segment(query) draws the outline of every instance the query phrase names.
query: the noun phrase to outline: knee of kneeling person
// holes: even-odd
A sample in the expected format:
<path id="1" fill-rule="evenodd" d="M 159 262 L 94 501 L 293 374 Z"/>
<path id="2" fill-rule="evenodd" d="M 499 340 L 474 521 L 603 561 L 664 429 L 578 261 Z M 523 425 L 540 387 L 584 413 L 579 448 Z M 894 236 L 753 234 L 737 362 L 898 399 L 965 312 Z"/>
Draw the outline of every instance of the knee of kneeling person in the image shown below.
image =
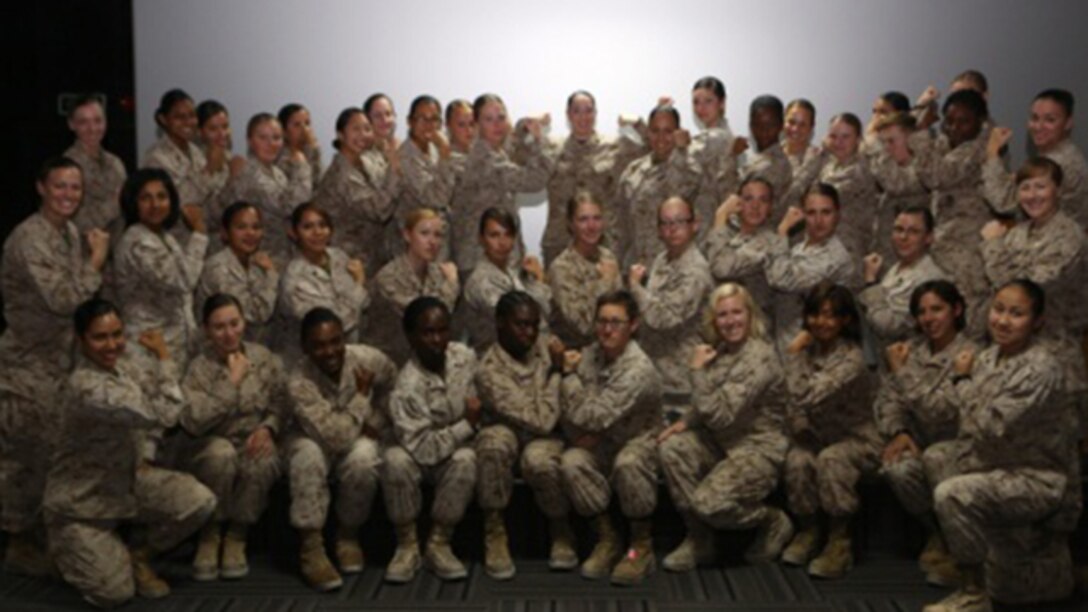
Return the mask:
<path id="1" fill-rule="evenodd" d="M 462 466 L 475 468 L 477 457 L 475 450 L 469 447 L 462 447 L 455 450 L 449 460 L 453 466 Z"/>
<path id="2" fill-rule="evenodd" d="M 390 482 L 416 482 L 419 478 L 419 469 L 415 461 L 406 450 L 399 446 L 387 448 L 383 454 L 380 469 L 382 478 Z"/>

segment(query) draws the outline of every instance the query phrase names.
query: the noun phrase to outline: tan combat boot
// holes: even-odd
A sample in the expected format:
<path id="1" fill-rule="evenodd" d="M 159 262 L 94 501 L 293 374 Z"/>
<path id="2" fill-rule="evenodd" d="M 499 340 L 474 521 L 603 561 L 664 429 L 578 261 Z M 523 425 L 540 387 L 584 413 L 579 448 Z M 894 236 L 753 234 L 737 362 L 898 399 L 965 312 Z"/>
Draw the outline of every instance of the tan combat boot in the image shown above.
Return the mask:
<path id="1" fill-rule="evenodd" d="M 569 523 L 566 519 L 552 519 L 549 524 L 549 530 L 551 538 L 551 544 L 548 565 L 549 569 L 557 571 L 566 571 L 574 568 L 579 564 L 574 541 L 574 536 Z"/>
<path id="2" fill-rule="evenodd" d="M 197 581 L 215 581 L 219 576 L 219 562 L 221 539 L 221 524 L 212 520 L 201 529 L 196 551 L 192 565 L 192 571 L 193 579 Z"/>
<path id="3" fill-rule="evenodd" d="M 510 555 L 508 540 L 503 514 L 500 510 L 486 510 L 485 515 L 485 572 L 495 580 L 507 580 L 513 578 L 517 571 Z"/>
<path id="4" fill-rule="evenodd" d="M 450 541 L 454 527 L 435 522 L 432 526 L 424 554 L 424 561 L 430 570 L 443 580 L 459 580 L 467 577 L 467 570 L 460 560 L 455 556 L 451 548 Z"/>
<path id="5" fill-rule="evenodd" d="M 340 570 L 345 574 L 356 574 L 362 572 L 364 565 L 364 555 L 358 540 L 358 527 L 347 527 L 341 524 L 338 528 L 335 546 L 335 552 Z"/>
<path id="6" fill-rule="evenodd" d="M 133 578 L 135 584 L 136 592 L 142 597 L 148 599 L 160 599 L 170 594 L 170 586 L 156 574 L 150 563 L 150 552 L 145 546 L 130 550 L 130 554 Z"/>
<path id="7" fill-rule="evenodd" d="M 982 567 L 976 566 L 963 566 L 959 568 L 963 579 L 962 586 L 940 602 L 923 607 L 923 612 L 992 612 L 992 603 L 982 584 Z"/>
<path id="8" fill-rule="evenodd" d="M 698 565 L 712 563 L 716 557 L 714 538 L 714 532 L 703 523 L 693 516 L 686 516 L 687 533 L 681 544 L 664 558 L 662 564 L 665 570 L 676 572 L 683 572 L 695 569 Z"/>
<path id="9" fill-rule="evenodd" d="M 653 572 L 656 566 L 652 540 L 652 523 L 648 520 L 631 521 L 631 542 L 629 548 L 623 557 L 613 570 L 611 576 L 611 584 L 630 586 L 641 584 L 646 577 Z"/>
<path id="10" fill-rule="evenodd" d="M 822 578 L 834 579 L 843 577 L 853 567 L 852 543 L 849 531 L 849 518 L 845 517 L 831 518 L 828 541 L 820 555 L 810 562 L 807 569 L 809 575 Z"/>
<path id="11" fill-rule="evenodd" d="M 55 567 L 48 553 L 43 545 L 39 543 L 31 532 L 22 532 L 18 533 L 9 533 L 7 543 L 3 565 L 3 570 L 8 573 L 33 577 L 46 577 L 55 573 Z"/>
<path id="12" fill-rule="evenodd" d="M 415 521 L 395 526 L 397 545 L 394 555 L 387 567 L 384 578 L 386 582 L 401 584 L 412 580 L 422 565 Z"/>
<path id="13" fill-rule="evenodd" d="M 580 572 L 582 577 L 588 579 L 599 579 L 608 575 L 621 551 L 618 535 L 607 512 L 601 514 L 594 518 L 595 525 L 598 536 L 598 541 L 590 555 L 582 564 Z"/>
<path id="14" fill-rule="evenodd" d="M 781 509 L 767 506 L 759 525 L 756 538 L 746 551 L 745 556 L 746 561 L 752 564 L 771 561 L 779 557 L 785 547 L 793 539 L 794 529 L 792 523 L 787 515 Z"/>
<path id="15" fill-rule="evenodd" d="M 817 516 L 798 517 L 800 530 L 795 533 L 792 540 L 782 553 L 782 561 L 788 565 L 801 566 L 806 565 L 815 552 L 822 535 Z"/>
<path id="16" fill-rule="evenodd" d="M 227 579 L 237 579 L 245 576 L 249 573 L 249 568 L 246 554 L 247 526 L 239 523 L 231 523 L 226 532 L 223 539 L 220 569 L 220 577 Z"/>
<path id="17" fill-rule="evenodd" d="M 301 531 L 302 540 L 300 550 L 300 567 L 304 580 L 314 589 L 322 592 L 334 590 L 342 586 L 342 579 L 328 558 L 324 546 L 323 537 L 320 528 Z"/>

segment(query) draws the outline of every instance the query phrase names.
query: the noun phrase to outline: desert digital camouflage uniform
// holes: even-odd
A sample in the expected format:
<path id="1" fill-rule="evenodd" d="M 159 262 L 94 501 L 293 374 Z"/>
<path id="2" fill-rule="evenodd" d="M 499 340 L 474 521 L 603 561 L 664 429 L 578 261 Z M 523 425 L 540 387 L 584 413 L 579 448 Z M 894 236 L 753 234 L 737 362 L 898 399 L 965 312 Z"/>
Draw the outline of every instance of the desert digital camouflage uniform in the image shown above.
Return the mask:
<path id="1" fill-rule="evenodd" d="M 145 152 L 140 168 L 158 168 L 168 172 L 178 192 L 181 206 L 193 204 L 204 206 L 213 190 L 211 174 L 207 172 L 207 162 L 203 151 L 194 143 L 186 143 L 186 151 L 181 149 L 165 134 Z"/>
<path id="2" fill-rule="evenodd" d="M 386 242 L 390 224 L 394 225 L 396 198 L 401 186 L 401 180 L 398 174 L 392 171 L 381 153 L 368 151 L 355 160 L 337 152 L 321 181 L 315 200 L 331 216 L 335 230 L 333 234 L 333 242 L 352 257 L 363 260 L 368 277 L 374 275 L 390 258 Z"/>
<path id="3" fill-rule="evenodd" d="M 614 487 L 624 517 L 635 520 L 650 518 L 656 506 L 658 466 L 656 436 L 662 427 L 661 375 L 633 338 L 621 354 L 611 363 L 606 362 L 599 346 L 595 344 L 583 350 L 581 360 L 574 375 L 564 376 L 560 388 L 562 422 L 570 440 L 577 440 L 582 434 L 592 434 L 599 440 L 593 449 L 570 447 L 562 453 L 560 464 L 565 491 L 575 511 L 584 517 L 594 517 L 607 511 Z"/>
<path id="4" fill-rule="evenodd" d="M 931 209 L 933 195 L 922 181 L 917 164 L 912 162 L 901 166 L 881 148 L 874 154 L 869 156 L 869 167 L 881 191 L 875 232 L 871 250 L 881 254 L 887 262 L 894 259 L 895 254 L 891 239 L 896 216 L 907 207 L 920 206 Z M 908 139 L 908 145 L 912 151 L 917 151 L 926 145 L 927 135 L 914 133 Z"/>
<path id="5" fill-rule="evenodd" d="M 622 280 L 616 257 L 609 249 L 600 246 L 596 260 L 587 259 L 572 247 L 568 247 L 551 263 L 548 274 L 554 305 L 551 320 L 552 332 L 570 348 L 581 348 L 593 343 L 597 298 L 605 293 L 622 288 Z M 606 279 L 599 270 L 601 262 L 612 262 L 616 264 L 616 274 Z"/>
<path id="6" fill-rule="evenodd" d="M 713 229 L 707 236 L 703 248 L 715 285 L 733 281 L 745 286 L 767 319 L 769 333 L 773 335 L 775 296 L 767 281 L 767 269 L 772 261 L 772 253 L 786 251 L 786 239 L 779 236 L 765 225 L 748 235 L 730 223 L 721 227 Z"/>
<path id="7" fill-rule="evenodd" d="M 128 337 L 134 340 L 144 331 L 156 329 L 161 330 L 170 354 L 183 371 L 199 345 L 201 337 L 194 317 L 193 294 L 202 272 L 208 239 L 204 233 L 192 232 L 183 248 L 169 232 L 156 233 L 139 222 L 127 227 L 118 245 L 113 258 L 117 296 Z"/>
<path id="8" fill-rule="evenodd" d="M 886 444 L 899 433 L 907 432 L 925 456 L 902 455 L 897 463 L 883 465 L 881 469 L 895 495 L 908 512 L 916 516 L 924 516 L 933 510 L 933 491 L 938 481 L 930 475 L 943 473 L 952 466 L 943 465 L 926 469 L 927 462 L 947 462 L 935 447 L 956 438 L 959 427 L 959 400 L 954 388 L 952 362 L 962 350 L 977 350 L 976 345 L 962 333 L 957 333 L 952 342 L 935 354 L 926 339 L 917 336 L 909 342 L 910 351 L 906 362 L 897 372 L 883 371 L 874 405 L 877 428 Z"/>
<path id="9" fill-rule="evenodd" d="M 560 144 L 555 144 L 547 148 L 547 154 L 551 159 L 552 173 L 547 183 L 548 199 L 548 216 L 541 243 L 541 248 L 545 263 L 550 266 L 570 243 L 567 214 L 569 201 L 579 192 L 587 191 L 593 195 L 593 199 L 601 204 L 608 245 L 615 245 L 618 238 L 617 233 L 620 224 L 613 201 L 621 174 L 632 161 L 646 152 L 644 145 L 625 137 L 607 138 L 595 133 L 583 141 L 571 136 L 567 138 Z"/>
<path id="10" fill-rule="evenodd" d="M 1088 317 L 1085 313 L 1085 302 L 1087 297 L 1085 256 L 1088 251 L 1084 229 L 1066 213 L 1060 210 L 1041 227 L 1034 227 L 1028 222 L 1023 222 L 1011 229 L 1001 238 L 983 241 L 981 251 L 986 274 L 995 289 L 1014 279 L 1027 278 L 1037 283 L 1044 289 L 1046 297 L 1045 327 L 1038 340 L 1062 363 L 1067 393 L 1081 394 L 1088 389 L 1084 357 L 1079 340 L 1088 325 Z"/>
<path id="11" fill-rule="evenodd" d="M 93 296 L 101 284 L 101 276 L 84 257 L 79 231 L 71 221 L 61 229 L 55 228 L 39 211 L 20 223 L 5 241 L 0 266 L 0 285 L 7 327 L 0 339 L 0 507 L 0 528 L 10 533 L 25 532 L 39 522 L 42 495 L 52 447 L 61 416 L 59 408 L 59 383 L 72 367 L 74 335 L 71 318 L 78 305 Z"/>
<path id="12" fill-rule="evenodd" d="M 614 203 L 614 213 L 618 218 L 616 233 L 619 238 L 613 248 L 625 268 L 635 263 L 649 264 L 663 248 L 658 238 L 657 226 L 659 206 L 670 197 L 677 196 L 690 203 L 698 193 L 705 177 L 693 154 L 677 147 L 668 159 L 660 162 L 655 162 L 651 153 L 632 161 L 621 175 Z M 693 209 L 699 216 L 703 227 L 713 216 L 713 208 L 710 217 L 702 217 L 700 210 L 693 205 Z"/>
<path id="13" fill-rule="evenodd" d="M 742 529 L 757 526 L 767 512 L 764 500 L 776 487 L 788 446 L 783 423 L 787 393 L 783 371 L 773 345 L 766 340 L 751 338 L 732 355 L 720 347 L 717 357 L 703 368 L 692 372 L 693 409 L 684 419 L 689 426 L 685 432 L 671 436 L 659 446 L 659 457 L 672 499 L 680 511 L 693 513 L 701 520 L 719 529 Z"/>
<path id="14" fill-rule="evenodd" d="M 923 181 L 929 189 L 935 192 L 933 209 L 937 223 L 931 253 L 938 265 L 948 273 L 966 300 L 968 328 L 970 335 L 979 336 L 984 332 L 986 315 L 984 304 L 989 295 L 989 284 L 986 278 L 979 248 L 981 242 L 980 229 L 992 217 L 990 209 L 981 196 L 982 169 L 988 132 L 984 131 L 975 139 L 950 150 L 947 138 L 943 135 L 925 146 L 920 154 L 916 149 L 916 159 Z"/>
<path id="15" fill-rule="evenodd" d="M 516 160 L 503 149 L 495 149 L 482 139 L 477 139 L 468 153 L 463 171 L 455 185 L 451 202 L 451 244 L 454 260 L 463 273 L 470 271 L 484 255 L 478 240 L 480 217 L 487 208 L 496 207 L 507 211 L 517 217 L 518 213 L 515 197 L 517 193 L 532 193 L 544 188 L 551 170 L 549 160 L 544 154 L 541 143 L 534 139 L 529 143 L 516 145 L 519 153 Z M 512 258 L 520 259 L 526 251 L 519 235 Z M 527 138 L 527 133 L 520 129 L 512 133 L 510 138 Z"/>
<path id="16" fill-rule="evenodd" d="M 562 489 L 560 462 L 564 441 L 556 428 L 560 415 L 559 390 L 561 374 L 553 369 L 545 334 L 541 335 L 523 363 L 513 357 L 497 343 L 491 346 L 481 360 L 476 380 L 488 424 L 476 436 L 475 445 L 478 467 L 476 494 L 480 507 L 486 511 L 506 509 L 513 489 L 515 464 L 520 465 L 520 472 L 532 489 L 537 504 L 548 519 L 564 519 L 569 512 L 569 503 Z"/>
<path id="17" fill-rule="evenodd" d="M 424 208 L 435 211 L 443 221 L 446 228 L 450 227 L 450 202 L 453 192 L 456 175 L 451 159 L 442 160 L 438 148 L 432 143 L 427 143 L 426 154 L 421 150 L 416 142 L 408 137 L 398 150 L 403 181 L 396 205 L 396 213 L 398 228 L 403 230 L 405 220 L 408 214 L 417 209 Z M 390 246 L 391 252 L 398 254 L 405 250 L 405 242 L 399 234 L 392 237 L 395 241 Z M 449 241 L 442 241 L 438 261 L 448 261 L 450 257 Z"/>
<path id="18" fill-rule="evenodd" d="M 346 348 L 345 360 L 338 380 L 332 380 L 308 358 L 302 359 L 294 369 L 287 386 L 291 404 L 293 423 L 282 444 L 291 491 L 290 523 L 298 530 L 320 530 L 325 526 L 330 500 L 329 481 L 331 475 L 339 484 L 335 511 L 340 526 L 350 530 L 363 524 L 368 517 L 378 488 L 382 446 L 388 441 L 388 415 L 385 406 L 397 372 L 392 360 L 371 346 L 349 344 Z M 359 394 L 354 371 L 361 366 L 375 375 L 368 395 Z"/>
<path id="19" fill-rule="evenodd" d="M 321 148 L 318 146 L 306 146 L 303 151 L 306 162 L 310 169 L 311 188 L 313 193 L 317 193 L 319 185 L 323 175 L 322 158 Z M 285 145 L 275 163 L 285 174 L 290 175 L 294 170 L 294 160 L 292 159 L 293 151 L 287 147 Z"/>
<path id="20" fill-rule="evenodd" d="M 246 342 L 242 351 L 249 362 L 249 367 L 238 386 L 231 382 L 229 366 L 209 347 L 192 361 L 183 382 L 186 404 L 179 417 L 180 424 L 192 438 L 180 443 L 185 452 L 179 454 L 179 467 L 193 474 L 214 492 L 219 502 L 216 515 L 217 520 L 249 525 L 256 523 L 266 507 L 268 492 L 281 472 L 276 451 L 264 458 L 251 458 L 246 451 L 246 443 L 250 435 L 260 427 L 266 427 L 275 439 L 281 432 L 288 413 L 285 373 L 280 359 L 263 346 Z"/>
<path id="21" fill-rule="evenodd" d="M 1057 163 L 1062 169 L 1063 179 L 1059 191 L 1060 207 L 1063 212 L 1074 220 L 1083 228 L 1088 227 L 1088 165 L 1082 152 L 1070 138 L 1066 138 L 1052 150 L 1040 155 Z M 982 193 L 991 206 L 1000 213 L 1011 214 L 1018 212 L 1019 206 L 1015 173 L 1010 173 L 1001 158 L 986 160 L 982 166 Z"/>
<path id="22" fill-rule="evenodd" d="M 203 203 L 203 209 L 205 213 L 205 222 L 209 236 L 217 236 L 221 228 L 221 219 L 223 211 L 234 201 L 223 201 L 224 190 L 230 177 L 230 160 L 228 151 L 228 155 L 220 169 L 215 172 L 206 171 L 208 192 Z M 209 254 L 220 251 L 223 244 L 216 240 L 209 244 Z M 207 156 L 206 148 L 201 148 L 202 152 Z"/>
<path id="23" fill-rule="evenodd" d="M 470 344 L 481 356 L 496 340 L 495 307 L 500 299 L 505 293 L 515 290 L 524 291 L 534 298 L 540 309 L 542 323 L 550 317 L 552 290 L 548 284 L 538 282 L 530 275 L 514 267 L 502 270 L 485 257 L 479 260 L 465 284 L 462 306 L 464 319 L 469 333 Z M 545 322 L 544 331 L 548 330 Z"/>
<path id="24" fill-rule="evenodd" d="M 712 282 L 709 267 L 704 257 L 692 242 L 683 254 L 671 261 L 666 253 L 657 254 L 649 271 L 646 286 L 636 285 L 629 288 L 639 305 L 641 326 L 639 336 L 641 345 L 661 374 L 663 392 L 669 405 L 686 406 L 690 400 L 691 383 L 689 362 L 695 346 L 701 342 L 700 330 L 701 314 Z"/>
<path id="25" fill-rule="evenodd" d="M 857 294 L 858 302 L 870 327 L 882 344 L 908 339 L 913 333 L 917 324 L 910 313 L 910 297 L 916 287 L 930 280 L 945 279 L 947 275 L 936 263 L 929 254 L 925 254 L 911 266 L 904 268 L 900 261 L 893 264 L 883 276 L 879 282 L 866 288 Z"/>
<path id="26" fill-rule="evenodd" d="M 444 376 L 427 370 L 413 357 L 400 372 L 388 407 L 397 443 L 387 448 L 383 456 L 381 480 L 388 516 L 395 526 L 413 523 L 419 515 L 422 503 L 421 484 L 424 479 L 434 484 L 435 494 L 430 517 L 435 523 L 451 527 L 459 523 L 467 506 L 473 497 L 477 471 L 477 462 L 472 440 L 476 430 L 464 417 L 465 399 L 477 396 L 474 380 L 477 372 L 477 360 L 473 351 L 463 344 L 451 342 L 446 351 Z"/>
<path id="27" fill-rule="evenodd" d="M 820 155 L 820 148 L 809 145 L 801 154 L 791 154 L 786 149 L 784 140 L 780 141 L 783 146 L 783 151 L 791 165 L 793 175 L 793 179 L 791 185 L 798 180 L 798 175 L 806 166 L 812 158 Z M 787 206 L 800 206 L 800 202 L 795 200 L 787 202 Z"/>
<path id="28" fill-rule="evenodd" d="M 403 330 L 402 322 L 404 309 L 417 297 L 432 296 L 442 300 L 452 313 L 460 292 L 460 282 L 448 280 L 437 263 L 428 263 L 425 275 L 421 280 L 413 270 L 406 253 L 402 253 L 383 267 L 374 279 L 372 289 L 374 301 L 369 310 L 368 323 L 362 337 L 380 349 L 400 366 L 408 360 L 410 352 Z"/>
<path id="29" fill-rule="evenodd" d="M 793 177 L 793 168 L 780 143 L 776 143 L 762 151 L 749 150 L 746 161 L 740 170 L 738 184 L 751 177 L 759 177 L 765 179 L 771 184 L 774 198 L 770 216 L 770 227 L 774 227 L 781 219 L 789 205 L 788 198 Z M 707 224 L 713 217 L 713 210 L 711 216 L 706 218 Z M 724 194 L 723 201 L 731 194 Z"/>
<path id="30" fill-rule="evenodd" d="M 64 152 L 64 156 L 78 163 L 82 169 L 83 187 L 83 199 L 72 221 L 83 234 L 94 227 L 109 232 L 115 241 L 123 230 L 123 223 L 119 200 L 120 192 L 127 176 L 126 168 L 120 158 L 104 149 L 99 149 L 98 156 L 92 156 L 77 142 Z"/>
<path id="31" fill-rule="evenodd" d="M 285 172 L 275 165 L 265 165 L 250 155 L 240 173 L 230 178 L 222 191 L 221 202 L 228 203 L 242 201 L 260 208 L 264 231 L 261 245 L 281 270 L 294 254 L 287 232 L 293 210 L 299 205 L 310 200 L 312 195 L 310 168 L 306 162 L 292 162 L 294 172 Z"/>
<path id="32" fill-rule="evenodd" d="M 1017 355 L 1002 357 L 995 345 L 977 355 L 971 377 L 955 384 L 960 414 L 959 455 L 955 457 L 956 475 L 939 483 L 934 493 L 935 509 L 953 557 L 957 562 L 972 565 L 987 564 L 987 588 L 998 600 L 1012 604 L 1066 597 L 1072 589 L 1072 572 L 1068 540 L 1079 518 L 1081 499 L 1074 410 L 1065 395 L 1060 365 L 1042 344 L 1034 342 Z"/>
<path id="33" fill-rule="evenodd" d="M 685 193 L 668 193 L 658 203 L 670 195 L 679 195 L 692 204 L 697 215 L 703 222 L 700 226 L 697 242 L 701 243 L 717 208 L 729 195 L 736 193 L 739 182 L 737 157 L 733 153 L 735 137 L 726 119 L 722 116 L 715 125 L 709 126 L 692 136 L 692 142 L 687 150 L 699 171 L 697 190 L 690 198 Z M 649 261 L 653 257 L 646 257 L 643 262 Z M 656 224 L 656 204 L 654 207 Z"/>
<path id="34" fill-rule="evenodd" d="M 194 312 L 197 317 L 202 317 L 203 306 L 207 298 L 218 293 L 230 294 L 240 302 L 246 324 L 245 335 L 246 340 L 267 346 L 271 345 L 273 328 L 272 319 L 276 306 L 280 275 L 274 268 L 268 271 L 251 262 L 245 266 L 230 248 L 226 248 L 206 260 L 195 294 Z"/>
<path id="35" fill-rule="evenodd" d="M 278 341 L 285 363 L 289 367 L 301 356 L 300 331 L 301 321 L 310 310 L 319 307 L 331 309 L 341 320 L 346 341 L 350 343 L 357 341 L 359 334 L 358 330 L 362 312 L 369 306 L 370 296 L 364 284 L 358 283 L 348 270 L 349 255 L 334 246 L 326 249 L 327 266 L 315 265 L 301 255 L 296 256 L 287 267 L 282 277 L 277 311 L 280 320 Z"/>
<path id="36" fill-rule="evenodd" d="M 853 260 L 859 260 L 873 250 L 879 201 L 876 181 L 870 169 L 868 160 L 860 152 L 841 163 L 829 153 L 824 152 L 806 161 L 806 165 L 794 175 L 787 200 L 799 205 L 806 192 L 819 181 L 835 187 L 839 195 L 841 216 L 837 234 Z M 885 236 L 878 236 L 882 241 Z"/>
<path id="37" fill-rule="evenodd" d="M 863 474 L 877 472 L 882 444 L 873 418 L 869 378 L 860 346 L 840 338 L 827 354 L 819 354 L 815 347 L 785 357 L 784 364 L 790 395 L 786 417 L 791 446 L 787 454 L 784 472 L 788 507 L 798 517 L 812 516 L 821 510 L 832 518 L 846 518 L 856 513 L 860 502 L 855 486 Z"/>
<path id="38" fill-rule="evenodd" d="M 836 235 L 821 244 L 810 244 L 806 239 L 790 248 L 784 239 L 774 243 L 770 264 L 765 270 L 765 276 L 769 286 L 776 291 L 774 316 L 778 347 L 781 353 L 801 329 L 804 296 L 819 283 L 826 281 L 850 287 L 857 286 L 858 275 L 855 262 Z"/>
<path id="39" fill-rule="evenodd" d="M 147 370 L 125 356 L 111 372 L 80 356 L 66 387 L 63 422 L 45 490 L 44 505 L 51 554 L 64 580 L 102 605 L 117 605 L 133 597 L 134 589 L 129 551 L 116 529 L 120 521 L 140 523 L 144 530 L 131 544 L 157 552 L 168 551 L 202 526 L 215 510 L 216 499 L 213 493 L 191 476 L 145 463 L 136 442 L 138 431 L 174 426 L 184 402 L 176 364 L 168 359 Z"/>

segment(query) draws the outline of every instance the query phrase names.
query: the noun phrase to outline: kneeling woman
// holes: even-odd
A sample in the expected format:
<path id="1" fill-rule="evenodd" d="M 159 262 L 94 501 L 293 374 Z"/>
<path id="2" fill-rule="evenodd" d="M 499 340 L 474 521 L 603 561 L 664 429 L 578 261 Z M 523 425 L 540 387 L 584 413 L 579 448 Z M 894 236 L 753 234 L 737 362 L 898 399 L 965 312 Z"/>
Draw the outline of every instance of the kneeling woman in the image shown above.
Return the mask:
<path id="1" fill-rule="evenodd" d="M 664 568 L 675 571 L 693 570 L 697 562 L 713 560 L 713 538 L 704 525 L 725 529 L 761 528 L 756 541 L 745 556 L 749 563 L 775 559 L 793 535 L 792 523 L 782 510 L 765 505 L 763 500 L 775 489 L 788 444 L 782 425 L 787 392 L 783 373 L 774 348 L 768 339 L 763 315 L 747 290 L 739 284 L 725 283 L 711 294 L 705 317 L 709 333 L 716 339 L 715 345 L 700 344 L 692 355 L 693 410 L 659 436 L 659 457 L 673 501 L 684 514 L 689 533 L 678 549 L 664 559 Z"/>
<path id="2" fill-rule="evenodd" d="M 959 399 L 960 429 L 957 441 L 962 446 L 954 467 L 957 475 L 940 482 L 934 493 L 934 506 L 950 550 L 963 575 L 962 587 L 943 601 L 923 608 L 926 612 L 991 609 L 990 597 L 1012 605 L 1067 597 L 1073 586 L 1068 538 L 1078 519 L 1080 502 L 1075 440 L 1075 415 L 1065 393 L 1061 366 L 1036 335 L 1042 326 L 1045 303 L 1042 288 L 1028 280 L 1014 280 L 998 289 L 988 313 L 988 328 L 994 344 L 980 353 L 965 349 L 955 357 L 956 394 Z M 984 561 L 987 575 L 984 587 L 981 574 Z"/>
<path id="3" fill-rule="evenodd" d="M 855 486 L 864 473 L 877 471 L 881 445 L 871 410 L 870 385 L 860 345 L 859 318 L 855 302 L 849 290 L 842 285 L 819 284 L 807 295 L 803 307 L 804 328 L 786 348 L 785 365 L 790 397 L 786 423 L 791 445 L 786 459 L 785 478 L 789 509 L 800 522 L 801 530 L 782 554 L 785 562 L 798 565 L 806 563 L 815 551 L 819 539 L 818 514 L 821 510 L 830 517 L 830 531 L 827 543 L 821 554 L 808 564 L 808 574 L 826 578 L 841 578 L 853 565 L 849 521 L 860 505 Z"/>
<path id="4" fill-rule="evenodd" d="M 280 472 L 274 438 L 280 430 L 285 412 L 285 377 L 281 361 L 263 346 L 243 341 L 246 325 L 240 302 L 231 295 L 219 293 L 208 298 L 203 305 L 203 325 L 208 347 L 192 361 L 183 384 L 187 405 L 180 417 L 181 426 L 196 439 L 185 443 L 186 449 L 180 460 L 181 465 L 214 491 L 220 501 L 216 517 L 202 532 L 193 565 L 196 580 L 213 580 L 218 577 L 239 578 L 249 573 L 245 550 L 247 528 L 258 520 L 266 505 L 268 492 Z M 222 523 L 231 522 L 222 542 L 222 557 L 220 561 Z"/>
<path id="5" fill-rule="evenodd" d="M 66 384 L 64 419 L 44 495 L 44 505 L 51 554 L 65 580 L 80 590 L 85 600 L 99 607 L 113 607 L 131 599 L 135 592 L 148 599 L 167 596 L 170 587 L 154 573 L 149 563 L 150 554 L 167 551 L 201 527 L 216 509 L 216 496 L 190 476 L 142 462 L 134 438 L 145 430 L 175 425 L 184 400 L 177 383 L 176 367 L 158 330 L 141 333 L 139 343 L 153 354 L 158 363 L 139 364 L 125 354 L 125 330 L 117 308 L 105 300 L 93 299 L 80 305 L 73 316 L 79 344 L 77 364 Z M 121 521 L 137 523 L 126 545 L 117 530 Z"/>

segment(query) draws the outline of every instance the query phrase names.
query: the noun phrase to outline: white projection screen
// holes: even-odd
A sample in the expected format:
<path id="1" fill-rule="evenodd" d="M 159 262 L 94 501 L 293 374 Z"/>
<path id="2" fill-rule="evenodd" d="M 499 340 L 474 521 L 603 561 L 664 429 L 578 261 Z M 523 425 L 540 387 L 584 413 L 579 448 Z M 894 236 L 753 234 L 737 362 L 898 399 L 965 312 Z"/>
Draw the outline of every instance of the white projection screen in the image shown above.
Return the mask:
<path id="1" fill-rule="evenodd" d="M 143 152 L 157 137 L 152 115 L 161 94 L 172 87 L 183 87 L 198 101 L 214 97 L 230 109 L 236 153 L 244 154 L 244 123 L 257 111 L 275 112 L 285 102 L 301 102 L 309 108 L 327 160 L 332 158 L 333 125 L 338 112 L 380 90 L 394 99 L 398 114 L 398 136 L 404 138 L 406 109 L 414 96 L 427 92 L 444 102 L 490 92 L 502 95 L 512 116 L 551 112 L 553 138 L 566 133 L 565 98 L 575 89 L 590 89 L 598 100 L 598 130 L 613 134 L 619 113 L 646 113 L 661 94 L 674 97 L 682 110 L 684 127 L 691 127 L 690 87 L 699 76 L 714 75 L 726 82 L 728 101 L 727 116 L 736 133 L 747 133 L 747 105 L 753 97 L 769 92 L 786 101 L 803 95 L 818 107 L 817 138 L 822 137 L 829 116 L 849 109 L 866 121 L 878 93 L 898 89 L 913 99 L 930 83 L 945 91 L 951 78 L 968 67 L 982 70 L 990 80 L 992 114 L 998 122 L 1015 128 L 1014 161 L 1024 159 L 1026 113 L 1032 96 L 1048 86 L 1070 89 L 1082 104 L 1088 103 L 1088 2 L 1077 0 L 817 0 L 560 0 L 531 2 L 484 0 L 399 0 L 395 2 L 348 0 L 135 0 L 134 11 L 138 147 Z M 522 215 L 526 243 L 535 249 L 544 224 L 543 194 L 526 197 Z M 1075 137 L 1083 149 L 1088 143 L 1083 130 Z"/>

